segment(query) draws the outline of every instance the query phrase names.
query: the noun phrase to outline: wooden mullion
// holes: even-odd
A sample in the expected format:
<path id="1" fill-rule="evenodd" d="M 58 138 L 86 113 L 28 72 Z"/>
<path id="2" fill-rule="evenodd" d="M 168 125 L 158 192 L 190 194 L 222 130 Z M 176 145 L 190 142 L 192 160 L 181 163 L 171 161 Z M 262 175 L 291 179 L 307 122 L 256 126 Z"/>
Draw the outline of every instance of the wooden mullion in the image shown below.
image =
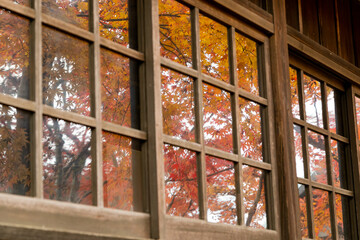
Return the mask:
<path id="1" fill-rule="evenodd" d="M 308 223 L 309 233 L 309 237 L 314 237 L 315 232 L 314 227 L 314 222 L 313 203 L 312 184 L 310 169 L 310 161 L 308 147 L 308 129 L 305 125 L 304 130 L 304 134 L 303 147 L 305 150 L 305 155 L 304 155 L 306 163 L 305 168 L 306 170 L 305 177 L 307 177 L 309 181 L 308 190 L 308 192 L 307 197 L 308 195 L 307 203 L 308 209 L 307 207 L 308 215 Z"/>
<path id="2" fill-rule="evenodd" d="M 58 18 L 53 17 L 46 14 L 42 14 L 42 23 L 48 26 L 56 29 L 71 35 L 75 37 L 80 38 L 87 41 L 92 42 L 94 41 L 95 37 L 94 33 L 92 33 L 86 30 L 69 23 L 63 21 L 58 19 Z"/>
<path id="3" fill-rule="evenodd" d="M 114 133 L 133 138 L 136 138 L 142 140 L 147 140 L 147 132 L 140 130 L 135 129 L 128 127 L 123 126 L 113 123 L 105 121 L 103 121 L 101 125 L 103 130 Z"/>
<path id="4" fill-rule="evenodd" d="M 151 217 L 150 221 L 151 237 L 157 239 L 162 239 L 165 235 L 165 191 L 164 172 L 163 149 L 163 145 L 162 132 L 163 134 L 162 117 L 161 90 L 161 78 L 160 57 L 159 44 L 160 46 L 159 25 L 158 0 L 146 0 L 144 3 L 144 22 L 148 24 L 145 28 L 143 37 L 147 40 L 144 42 L 145 66 L 146 86 L 147 132 L 148 136 L 147 147 L 147 152 L 149 179 L 150 207 Z"/>
<path id="5" fill-rule="evenodd" d="M 240 137 L 241 139 L 239 128 L 240 124 L 239 111 L 239 97 L 237 83 L 238 78 L 236 69 L 237 63 L 236 53 L 235 36 L 235 28 L 231 26 L 228 30 L 229 57 L 230 75 L 230 81 L 235 87 L 235 92 L 232 96 L 231 103 L 232 115 L 233 143 L 234 149 L 234 153 L 240 156 L 241 152 L 241 144 Z M 235 163 L 235 183 L 236 201 L 237 217 L 239 225 L 243 225 L 244 221 L 244 205 L 242 197 L 242 191 L 243 193 L 242 184 L 243 180 L 242 171 L 242 159 L 238 157 L 238 163 Z"/>
<path id="6" fill-rule="evenodd" d="M 197 152 L 201 152 L 202 148 L 202 146 L 198 143 L 188 141 L 181 139 L 180 139 L 167 135 L 164 134 L 163 137 L 164 143 L 166 143 L 183 148 L 189 149 L 189 150 Z"/>
<path id="7" fill-rule="evenodd" d="M 329 196 L 329 206 L 330 210 L 331 226 L 332 235 L 333 239 L 339 240 L 339 235 L 337 226 L 336 211 L 336 196 L 335 192 L 331 191 L 332 192 L 328 192 Z"/>
<path id="8" fill-rule="evenodd" d="M 238 155 L 228 152 L 226 152 L 216 148 L 205 146 L 204 147 L 204 153 L 205 151 L 206 155 L 210 155 L 215 157 L 224 159 L 229 161 L 238 162 Z"/>
<path id="9" fill-rule="evenodd" d="M 95 118 L 89 116 L 85 116 L 80 114 L 67 111 L 53 108 L 47 105 L 43 105 L 42 110 L 43 108 L 43 114 L 54 118 L 57 118 L 65 120 L 91 127 L 96 127 L 96 122 Z"/>
<path id="10" fill-rule="evenodd" d="M 309 238 L 314 238 L 315 236 L 314 218 L 313 205 L 313 195 L 312 191 L 313 189 L 311 185 L 311 181 L 310 180 L 310 185 L 307 186 L 306 191 L 307 191 L 306 196 L 307 211 L 308 219 L 307 218 L 308 224 L 308 234 Z"/>
<path id="11" fill-rule="evenodd" d="M 33 126 L 33 131 L 31 144 L 33 145 L 32 148 L 35 151 L 33 157 L 32 161 L 33 165 L 32 170 L 32 178 L 33 194 L 38 198 L 43 198 L 43 155 L 42 143 L 43 131 L 43 104 L 42 73 L 42 12 L 42 4 L 41 0 L 33 0 L 33 2 L 35 13 L 35 19 L 32 25 L 32 46 L 33 54 L 30 54 L 33 63 L 31 67 L 32 69 L 33 85 L 31 86 L 32 94 L 34 94 L 32 97 L 35 101 L 36 106 Z"/>
<path id="12" fill-rule="evenodd" d="M 206 176 L 205 149 L 204 142 L 203 117 L 203 113 L 202 109 L 203 105 L 203 98 L 201 72 L 201 58 L 200 37 L 199 14 L 199 8 L 191 8 L 191 24 L 192 46 L 193 67 L 197 72 L 197 77 L 194 82 L 195 102 L 196 138 L 197 142 L 201 145 L 201 151 L 197 155 L 198 164 L 197 165 L 198 169 L 199 199 L 200 219 L 207 220 L 207 213 L 208 205 L 207 207 Z"/>
<path id="13" fill-rule="evenodd" d="M 94 35 L 94 41 L 91 45 L 90 56 L 90 62 L 91 70 L 90 74 L 91 92 L 91 104 L 92 114 L 95 118 L 95 129 L 92 130 L 92 149 L 91 147 L 92 155 L 92 161 L 96 164 L 92 164 L 92 189 L 94 193 L 92 196 L 93 198 L 93 204 L 99 207 L 104 207 L 103 190 L 103 181 L 102 148 L 102 128 L 101 97 L 100 56 L 99 15 L 98 17 L 99 7 L 99 0 L 89 0 L 90 8 L 90 22 L 89 20 L 90 28 Z"/>
<path id="14" fill-rule="evenodd" d="M 11 96 L 5 94 L 1 94 L 0 92 L 0 103 L 3 104 L 10 106 L 11 106 L 24 110 L 34 112 L 36 111 L 36 102 L 30 100 L 19 98 L 15 98 Z M 32 86 L 31 87 L 31 91 L 34 91 L 34 87 Z M 32 47 L 31 51 L 33 51 L 34 48 Z M 31 77 L 35 76 L 32 73 Z M 33 58 L 33 56 L 30 57 Z M 30 67 L 33 68 L 33 66 Z M 32 83 L 30 84 L 31 86 L 32 84 Z"/>
<path id="15" fill-rule="evenodd" d="M 321 86 L 321 91 L 323 120 L 323 125 L 326 130 L 328 134 L 325 138 L 325 146 L 326 158 L 327 174 L 328 184 L 332 186 L 335 185 L 334 184 L 332 174 L 333 176 L 332 169 L 331 146 L 330 129 L 329 116 L 328 112 L 327 91 L 327 83 L 322 81 Z M 331 229 L 332 235 L 336 240 L 339 239 L 338 232 L 338 230 L 336 226 L 336 208 L 335 193 L 333 187 L 332 187 L 332 191 L 328 191 L 329 199 L 330 216 L 331 222 Z"/>
<path id="16" fill-rule="evenodd" d="M 126 56 L 140 61 L 144 61 L 145 58 L 143 53 L 127 47 L 114 42 L 111 40 L 101 37 L 100 38 L 100 43 L 101 47 L 104 47 L 108 49 Z"/>
<path id="17" fill-rule="evenodd" d="M 34 9 L 29 8 L 29 7 L 13 3 L 8 0 L 0 0 L 0 7 L 3 8 L 4 8 L 13 12 L 31 19 L 35 19 L 36 15 L 36 13 Z M 32 0 L 34 1 L 36 0 Z"/>
<path id="18" fill-rule="evenodd" d="M 263 106 L 268 106 L 268 101 L 267 99 L 257 95 L 255 95 L 240 88 L 237 88 L 237 92 L 240 97 L 245 98 Z"/>
<path id="19" fill-rule="evenodd" d="M 303 120 L 306 124 L 306 111 L 305 104 L 304 87 L 304 74 L 303 70 L 300 70 L 300 74 L 298 74 L 298 80 L 299 96 L 300 112 L 300 116 L 301 120 Z"/>
<path id="20" fill-rule="evenodd" d="M 214 86 L 218 88 L 220 88 L 228 92 L 234 93 L 236 87 L 230 84 L 205 74 L 202 74 L 201 79 L 202 77 L 202 81 L 206 83 Z"/>
<path id="21" fill-rule="evenodd" d="M 166 66 L 165 67 L 178 72 L 189 76 L 195 78 L 198 76 L 198 71 L 191 68 L 185 66 L 179 63 L 173 61 L 169 59 L 162 57 L 161 58 L 161 62 L 162 66 Z"/>

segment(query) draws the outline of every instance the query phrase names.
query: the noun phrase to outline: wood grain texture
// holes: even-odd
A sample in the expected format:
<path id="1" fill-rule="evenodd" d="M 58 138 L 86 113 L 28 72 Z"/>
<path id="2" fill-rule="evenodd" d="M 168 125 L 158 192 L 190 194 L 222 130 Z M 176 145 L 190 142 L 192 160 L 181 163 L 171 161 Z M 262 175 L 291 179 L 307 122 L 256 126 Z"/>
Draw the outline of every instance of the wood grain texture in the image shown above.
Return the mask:
<path id="1" fill-rule="evenodd" d="M 307 36 L 316 42 L 320 43 L 318 14 L 317 3 L 317 1 L 311 0 L 301 0 L 302 20 L 303 34 Z"/>
<path id="2" fill-rule="evenodd" d="M 298 217 L 297 192 L 296 173 L 293 152 L 293 138 L 291 116 L 292 116 L 291 109 L 290 87 L 288 82 L 289 76 L 289 67 L 288 52 L 286 36 L 287 27 L 286 23 L 285 0 L 273 1 L 275 33 L 270 39 L 272 71 L 272 88 L 274 108 L 274 115 L 276 138 L 276 153 L 278 180 L 278 185 L 279 199 L 281 199 L 280 216 L 280 233 L 281 239 L 300 239 L 300 231 L 298 221 Z"/>
<path id="3" fill-rule="evenodd" d="M 330 50 L 335 53 L 338 53 L 337 48 L 337 27 L 335 13 L 335 4 L 334 0 L 318 0 L 318 8 L 319 22 L 320 40 L 321 44 Z"/>

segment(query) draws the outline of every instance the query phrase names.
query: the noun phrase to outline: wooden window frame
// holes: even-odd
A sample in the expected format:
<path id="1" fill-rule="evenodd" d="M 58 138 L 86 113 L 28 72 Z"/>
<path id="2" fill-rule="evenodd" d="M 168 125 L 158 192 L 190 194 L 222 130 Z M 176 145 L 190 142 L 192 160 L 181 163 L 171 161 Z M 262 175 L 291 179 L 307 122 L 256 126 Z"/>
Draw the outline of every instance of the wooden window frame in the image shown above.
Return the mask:
<path id="1" fill-rule="evenodd" d="M 91 32 L 76 27 L 42 13 L 41 0 L 34 0 L 32 8 L 14 4 L 7 0 L 0 0 L 0 6 L 31 20 L 32 44 L 33 54 L 30 56 L 34 66 L 31 71 L 33 100 L 17 99 L 0 94 L 0 103 L 33 112 L 32 125 L 33 129 L 42 129 L 42 119 L 44 115 L 59 118 L 88 126 L 93 129 L 95 155 L 93 168 L 97 175 L 95 200 L 96 206 L 88 206 L 42 199 L 42 130 L 37 130 L 31 137 L 33 154 L 32 161 L 33 198 L 0 193 L 0 238 L 9 239 L 27 239 L 31 237 L 38 239 L 176 239 L 240 239 L 244 237 L 248 239 L 299 239 L 299 231 L 296 218 L 297 194 L 295 167 L 291 162 L 293 151 L 288 136 L 292 136 L 292 117 L 288 103 L 283 100 L 289 99 L 290 89 L 283 88 L 288 82 L 288 49 L 301 55 L 340 76 L 352 85 L 345 89 L 348 106 L 348 117 L 350 130 L 356 128 L 354 96 L 360 92 L 356 86 L 360 86 L 360 70 L 342 60 L 323 47 L 311 41 L 286 25 L 285 0 L 273 1 L 273 16 L 260 10 L 253 11 L 245 6 L 229 0 L 214 0 L 213 4 L 203 0 L 178 0 L 192 7 L 198 17 L 199 10 L 210 15 L 214 12 L 221 13 L 217 18 L 231 29 L 231 39 L 236 29 L 263 43 L 264 65 L 268 89 L 266 99 L 249 95 L 230 84 L 223 83 L 203 75 L 200 70 L 190 69 L 160 57 L 158 27 L 158 0 L 139 0 L 143 15 L 139 16 L 139 27 L 141 31 L 138 51 L 121 46 L 99 36 L 99 27 L 96 17 L 90 18 Z M 169 143 L 200 152 L 202 163 L 205 153 L 240 163 L 248 161 L 234 154 L 225 153 L 194 143 L 178 140 L 163 134 L 161 107 L 161 65 L 195 78 L 201 91 L 201 81 L 207 82 L 231 92 L 236 96 L 242 96 L 268 106 L 268 134 L 271 164 L 251 162 L 253 166 L 271 170 L 271 180 L 268 187 L 272 199 L 269 200 L 272 205 L 269 212 L 271 230 L 257 230 L 249 227 L 207 223 L 205 221 L 166 216 L 164 194 L 163 143 Z M 41 28 L 43 24 L 78 37 L 90 43 L 90 73 L 91 91 L 92 107 L 96 109 L 92 117 L 86 117 L 73 113 L 56 110 L 42 104 L 42 56 Z M 102 187 L 101 150 L 101 130 L 108 131 L 146 141 L 142 153 L 148 167 L 148 185 L 144 194 L 150 214 L 123 211 L 103 208 L 102 195 Z M 106 48 L 142 62 L 140 73 L 142 86 L 140 90 L 142 111 L 141 130 L 127 128 L 102 121 L 100 109 L 101 102 L 99 85 L 100 75 L 100 47 Z M 357 139 L 355 131 L 350 131 L 351 158 L 354 180 L 354 195 L 356 209 L 353 214 L 360 220 L 360 167 Z M 90 11 L 96 16 L 98 7 L 96 1 L 92 0 Z M 201 112 L 198 108 L 196 118 L 201 121 Z M 360 221 L 355 223 L 355 229 L 360 229 Z M 231 59 L 233 66 L 236 59 Z M 238 121 L 235 115 L 234 124 Z M 359 235 L 359 231 L 353 233 Z"/>
<path id="2" fill-rule="evenodd" d="M 354 194 L 355 188 L 351 168 L 353 149 L 351 149 L 351 144 L 350 124 L 348 120 L 347 112 L 351 108 L 346 106 L 352 103 L 347 102 L 345 89 L 346 89 L 345 83 L 339 78 L 323 70 L 310 62 L 303 59 L 295 54 L 290 54 L 289 60 L 290 66 L 297 71 L 297 80 L 298 94 L 300 109 L 300 118 L 291 116 L 293 123 L 301 128 L 302 143 L 305 177 L 297 177 L 297 183 L 305 186 L 306 190 L 307 219 L 309 228 L 309 236 L 315 234 L 314 225 L 314 218 L 312 190 L 315 188 L 329 193 L 330 215 L 332 238 L 340 240 L 336 223 L 336 216 L 335 195 L 340 194 L 347 197 L 352 198 L 349 208 L 350 210 L 349 215 L 351 226 L 351 238 L 356 239 L 357 232 L 356 227 L 355 203 L 356 199 Z M 310 178 L 310 161 L 308 149 L 308 130 L 325 137 L 324 138 L 325 142 L 326 162 L 328 183 L 326 184 L 316 182 Z M 304 88 L 304 76 L 305 74 L 321 82 L 323 127 L 319 127 L 311 124 L 306 121 L 305 111 Z M 342 110 L 341 116 L 336 116 L 342 118 L 344 130 L 342 135 L 330 131 L 329 124 L 329 117 L 327 105 L 326 90 L 327 86 L 329 86 L 342 92 L 341 101 L 347 108 Z M 332 161 L 330 157 L 331 153 L 331 138 L 346 145 L 345 152 L 346 167 L 345 171 L 347 184 L 346 189 L 334 186 L 332 174 Z M 298 214 L 298 219 L 301 219 Z"/>

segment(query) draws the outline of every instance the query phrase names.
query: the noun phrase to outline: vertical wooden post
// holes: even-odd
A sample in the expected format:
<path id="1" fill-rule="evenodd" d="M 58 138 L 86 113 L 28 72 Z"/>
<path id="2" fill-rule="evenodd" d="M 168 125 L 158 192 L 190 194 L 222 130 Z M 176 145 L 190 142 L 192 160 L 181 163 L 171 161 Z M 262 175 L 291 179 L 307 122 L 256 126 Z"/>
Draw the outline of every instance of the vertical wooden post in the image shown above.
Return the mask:
<path id="1" fill-rule="evenodd" d="M 39 198 L 43 198 L 43 184 L 42 179 L 43 175 L 42 160 L 42 141 L 43 127 L 42 86 L 42 22 L 41 24 L 42 7 L 41 0 L 33 0 L 33 4 L 35 11 L 35 19 L 32 25 L 32 52 L 31 57 L 33 62 L 32 66 L 32 75 L 33 79 L 31 82 L 31 94 L 35 95 L 31 97 L 35 102 L 36 106 L 35 113 L 33 119 L 32 128 L 33 134 L 31 134 L 31 139 L 32 149 L 34 152 L 32 159 L 32 187 L 33 195 Z"/>
<path id="2" fill-rule="evenodd" d="M 99 9 L 99 0 L 91 0 L 90 3 L 90 20 L 89 18 L 90 29 L 94 34 L 94 42 L 90 46 L 90 62 L 91 70 L 90 74 L 91 78 L 90 80 L 91 86 L 91 106 L 92 116 L 94 116 L 96 121 L 96 127 L 93 131 L 92 138 L 92 148 L 91 146 L 92 154 L 92 176 L 93 204 L 100 207 L 104 207 L 103 196 L 103 182 L 102 159 L 102 133 L 101 98 L 101 90 L 100 67 L 100 46 L 99 23 L 98 9 Z"/>
<path id="3" fill-rule="evenodd" d="M 159 46 L 160 42 L 159 37 L 159 27 L 158 4 L 158 0 L 144 0 L 144 20 L 146 24 L 144 35 L 146 40 L 145 43 L 145 57 L 146 89 L 147 94 L 146 99 L 147 114 L 148 152 L 149 176 L 150 202 L 151 226 L 151 237 L 157 239 L 164 238 L 165 228 L 164 229 L 165 213 L 164 173 L 164 172 L 162 131 L 163 131 L 162 122 L 161 89 L 161 79 L 160 56 Z"/>
<path id="4" fill-rule="evenodd" d="M 280 231 L 281 239 L 301 239 L 299 226 L 297 218 L 298 214 L 297 202 L 298 200 L 298 192 L 296 180 L 296 173 L 293 152 L 293 133 L 291 109 L 290 105 L 291 101 L 289 80 L 289 64 L 287 40 L 287 30 L 285 6 L 285 0 L 273 1 L 274 22 L 275 28 L 274 35 L 270 37 L 271 58 L 272 70 L 272 85 L 274 108 L 274 115 L 276 138 L 276 151 L 279 199 L 282 199 L 282 206 L 280 209 Z"/>

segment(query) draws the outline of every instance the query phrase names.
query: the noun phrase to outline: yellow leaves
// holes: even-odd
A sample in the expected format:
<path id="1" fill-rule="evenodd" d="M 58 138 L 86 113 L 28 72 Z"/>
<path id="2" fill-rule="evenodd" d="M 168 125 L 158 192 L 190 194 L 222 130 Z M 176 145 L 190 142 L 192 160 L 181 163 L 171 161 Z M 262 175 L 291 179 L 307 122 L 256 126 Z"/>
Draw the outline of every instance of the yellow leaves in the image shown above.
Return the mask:
<path id="1" fill-rule="evenodd" d="M 80 2 L 78 5 L 78 9 L 80 12 L 84 12 L 88 11 L 88 2 Z"/>

